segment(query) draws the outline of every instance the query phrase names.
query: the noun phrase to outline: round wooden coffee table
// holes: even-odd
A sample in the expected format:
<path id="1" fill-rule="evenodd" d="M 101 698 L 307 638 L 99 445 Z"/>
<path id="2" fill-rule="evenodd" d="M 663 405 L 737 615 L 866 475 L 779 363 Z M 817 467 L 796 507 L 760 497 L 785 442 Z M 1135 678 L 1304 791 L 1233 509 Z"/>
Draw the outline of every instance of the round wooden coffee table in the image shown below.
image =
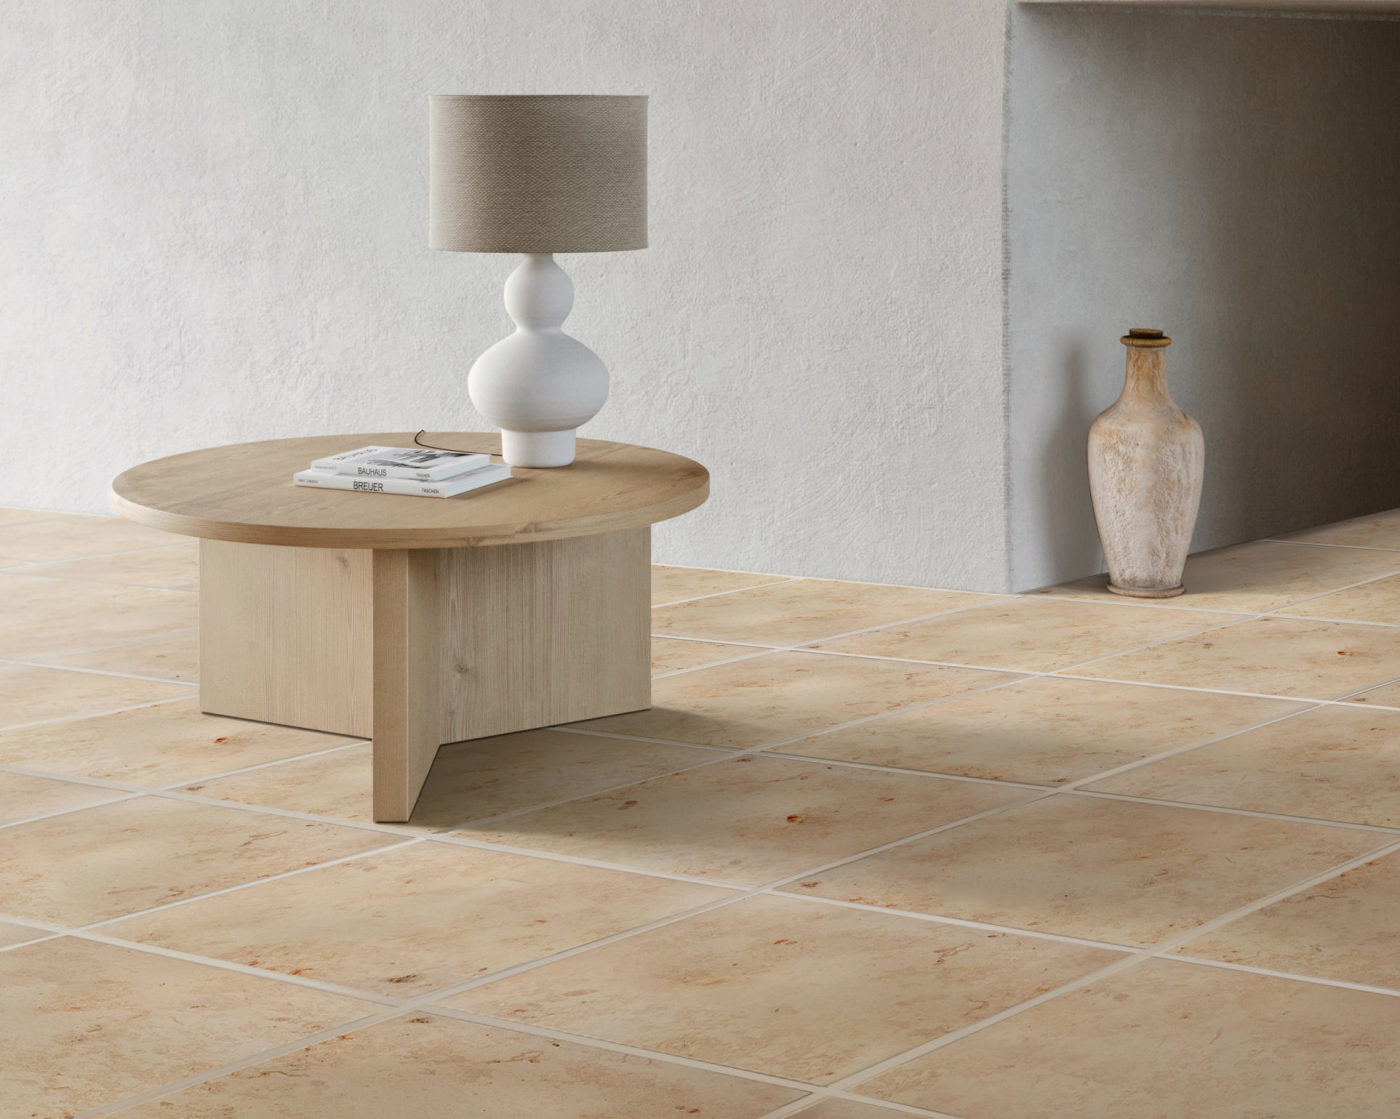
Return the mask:
<path id="1" fill-rule="evenodd" d="M 708 471 L 691 459 L 644 447 L 581 438 L 575 464 L 557 469 L 514 469 L 511 480 L 448 500 L 295 487 L 290 476 L 317 458 L 368 445 L 413 446 L 413 433 L 374 433 L 266 441 L 189 452 L 136 466 L 113 481 L 113 505 L 120 514 L 146 525 L 200 538 L 200 698 L 203 711 L 373 739 L 373 817 L 381 822 L 408 820 L 439 745 L 646 708 L 650 703 L 650 525 L 700 506 L 708 495 Z M 423 441 L 452 449 L 499 453 L 498 436 L 439 432 Z"/>

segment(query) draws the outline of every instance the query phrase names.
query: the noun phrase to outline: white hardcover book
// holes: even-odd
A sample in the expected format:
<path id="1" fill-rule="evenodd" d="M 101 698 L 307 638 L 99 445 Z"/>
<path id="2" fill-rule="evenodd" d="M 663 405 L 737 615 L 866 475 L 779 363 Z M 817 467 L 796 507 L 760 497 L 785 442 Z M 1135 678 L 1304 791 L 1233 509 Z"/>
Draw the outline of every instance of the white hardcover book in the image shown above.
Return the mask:
<path id="1" fill-rule="evenodd" d="M 311 469 L 327 471 L 350 476 L 381 478 L 399 478 L 420 481 L 440 481 L 491 465 L 490 455 L 484 454 L 440 450 L 418 447 L 408 447 L 370 446 L 315 460 L 311 464 Z"/>
<path id="2" fill-rule="evenodd" d="M 423 482 L 399 478 L 367 478 L 316 469 L 300 471 L 293 475 L 295 485 L 365 492 L 447 498 L 509 479 L 511 475 L 509 465 L 495 464 L 437 481 Z"/>

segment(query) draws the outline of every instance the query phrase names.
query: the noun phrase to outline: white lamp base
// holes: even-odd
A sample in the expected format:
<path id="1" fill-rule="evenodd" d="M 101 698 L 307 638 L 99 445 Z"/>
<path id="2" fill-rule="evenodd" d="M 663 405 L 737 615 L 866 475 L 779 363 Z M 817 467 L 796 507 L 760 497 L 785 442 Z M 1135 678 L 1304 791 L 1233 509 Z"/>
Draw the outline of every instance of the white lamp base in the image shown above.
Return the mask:
<path id="1" fill-rule="evenodd" d="M 480 355 L 469 372 L 468 391 L 472 403 L 485 418 L 502 429 L 502 455 L 509 465 L 527 467 L 555 467 L 568 465 L 574 458 L 576 429 L 599 412 L 608 394 L 608 372 L 596 354 L 560 329 L 573 304 L 573 284 L 549 254 L 528 254 L 505 283 L 505 305 L 518 329 Z"/>
<path id="2" fill-rule="evenodd" d="M 529 432 L 502 430 L 502 456 L 509 465 L 527 467 L 556 467 L 569 465 L 575 457 L 576 429 L 570 429 L 565 431 Z"/>

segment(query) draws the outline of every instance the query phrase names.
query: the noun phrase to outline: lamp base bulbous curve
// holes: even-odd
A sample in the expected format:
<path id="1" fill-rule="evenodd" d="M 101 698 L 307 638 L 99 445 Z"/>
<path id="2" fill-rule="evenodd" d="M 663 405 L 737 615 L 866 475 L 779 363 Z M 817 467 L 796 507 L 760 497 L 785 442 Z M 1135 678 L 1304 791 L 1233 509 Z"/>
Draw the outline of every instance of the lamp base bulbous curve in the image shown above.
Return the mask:
<path id="1" fill-rule="evenodd" d="M 549 254 L 528 254 L 505 283 L 505 304 L 518 329 L 483 353 L 472 366 L 468 378 L 468 393 L 473 405 L 486 419 L 502 429 L 502 455 L 508 465 L 526 467 L 554 467 L 570 465 L 574 458 L 576 429 L 599 412 L 608 394 L 608 371 L 596 354 L 560 329 L 573 304 L 573 284 Z"/>

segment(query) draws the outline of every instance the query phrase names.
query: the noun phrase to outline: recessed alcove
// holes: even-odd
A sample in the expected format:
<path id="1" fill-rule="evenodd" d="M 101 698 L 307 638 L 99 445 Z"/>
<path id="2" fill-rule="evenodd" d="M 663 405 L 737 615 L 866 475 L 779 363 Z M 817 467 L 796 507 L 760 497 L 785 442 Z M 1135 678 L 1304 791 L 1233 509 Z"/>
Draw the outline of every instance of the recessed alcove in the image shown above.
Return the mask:
<path id="1" fill-rule="evenodd" d="M 1084 449 L 1089 422 L 1118 396 L 1124 363 L 1117 337 L 1131 326 L 1163 327 L 1175 340 L 1167 362 L 1175 399 L 1203 425 L 1207 442 L 1206 483 L 1193 551 L 1400 505 L 1400 20 L 1337 13 L 1400 11 L 1400 4 L 1181 5 L 1027 1 L 1011 8 L 1006 164 L 1010 566 L 1013 589 L 1026 589 L 1102 570 L 1085 474 Z"/>

